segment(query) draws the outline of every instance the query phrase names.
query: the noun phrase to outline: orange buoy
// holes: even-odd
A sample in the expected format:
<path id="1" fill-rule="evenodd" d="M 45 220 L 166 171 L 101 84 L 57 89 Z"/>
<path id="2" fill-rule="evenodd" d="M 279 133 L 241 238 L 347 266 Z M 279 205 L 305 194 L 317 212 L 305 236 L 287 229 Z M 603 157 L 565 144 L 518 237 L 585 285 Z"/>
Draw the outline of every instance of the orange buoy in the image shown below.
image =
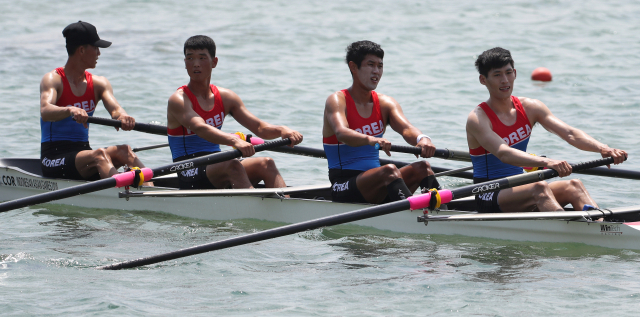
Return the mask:
<path id="1" fill-rule="evenodd" d="M 547 82 L 552 80 L 552 76 L 550 70 L 546 68 L 543 67 L 539 67 L 534 70 L 531 75 L 531 79 L 534 80 Z"/>

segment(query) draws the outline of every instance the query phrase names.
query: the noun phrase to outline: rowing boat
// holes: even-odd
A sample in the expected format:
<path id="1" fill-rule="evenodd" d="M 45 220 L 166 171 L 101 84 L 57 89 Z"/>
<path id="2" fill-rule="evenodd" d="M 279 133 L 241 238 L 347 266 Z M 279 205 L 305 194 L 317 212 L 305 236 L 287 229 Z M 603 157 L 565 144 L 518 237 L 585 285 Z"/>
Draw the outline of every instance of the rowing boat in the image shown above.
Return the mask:
<path id="1" fill-rule="evenodd" d="M 522 241 L 583 243 L 605 247 L 624 249 L 640 249 L 640 224 L 637 220 L 640 210 L 640 206 L 614 208 L 602 211 L 583 211 L 505 214 L 480 214 L 472 211 L 474 203 L 472 198 L 453 201 L 437 210 L 424 214 L 421 210 L 411 211 L 407 210 L 378 217 L 358 221 L 353 224 L 402 233 L 456 235 Z M 324 184 L 273 189 L 176 190 L 177 178 L 171 175 L 154 179 L 156 187 L 144 187 L 139 190 L 125 190 L 113 188 L 63 199 L 54 203 L 89 208 L 99 207 L 127 211 L 149 211 L 162 212 L 195 219 L 212 220 L 254 219 L 286 223 L 295 223 L 342 213 L 363 208 L 367 204 L 339 203 L 330 201 L 330 184 Z M 36 159 L 0 159 L 0 200 L 7 201 L 78 185 L 87 182 L 71 180 L 44 178 L 41 174 L 40 161 Z M 603 216 L 619 220 L 593 221 Z"/>

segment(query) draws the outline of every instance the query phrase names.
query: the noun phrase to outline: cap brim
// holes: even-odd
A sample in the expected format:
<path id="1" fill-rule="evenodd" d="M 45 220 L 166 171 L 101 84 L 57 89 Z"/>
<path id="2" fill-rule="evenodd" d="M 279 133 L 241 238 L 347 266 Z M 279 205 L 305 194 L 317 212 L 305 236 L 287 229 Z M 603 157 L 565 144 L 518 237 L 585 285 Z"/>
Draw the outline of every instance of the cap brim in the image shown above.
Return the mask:
<path id="1" fill-rule="evenodd" d="M 94 46 L 102 48 L 106 48 L 110 46 L 111 46 L 112 42 L 107 41 L 103 40 L 99 40 L 93 44 Z"/>

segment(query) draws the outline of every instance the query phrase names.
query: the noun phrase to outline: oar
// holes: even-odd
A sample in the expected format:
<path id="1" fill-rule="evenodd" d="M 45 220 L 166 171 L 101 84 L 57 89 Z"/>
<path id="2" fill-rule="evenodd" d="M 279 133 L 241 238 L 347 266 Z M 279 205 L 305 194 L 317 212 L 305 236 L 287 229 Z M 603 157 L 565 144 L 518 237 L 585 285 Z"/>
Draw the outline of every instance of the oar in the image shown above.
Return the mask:
<path id="1" fill-rule="evenodd" d="M 167 143 L 163 143 L 165 144 L 160 144 L 143 147 L 137 148 L 133 148 L 132 150 L 133 152 L 137 152 L 149 150 L 158 148 L 167 147 L 170 145 Z"/>
<path id="2" fill-rule="evenodd" d="M 153 124 L 148 124 L 136 122 L 133 130 L 141 132 L 167 136 L 167 127 L 165 126 Z M 90 123 L 121 128 L 121 121 L 112 119 L 97 117 L 89 117 L 87 122 Z"/>
<path id="3" fill-rule="evenodd" d="M 433 157 L 452 160 L 461 161 L 471 162 L 471 158 L 469 152 L 465 152 L 461 151 L 445 149 L 436 149 Z M 422 150 L 418 147 L 413 146 L 409 146 L 391 145 L 391 152 L 407 153 L 410 154 L 420 155 Z M 379 144 L 375 144 L 375 149 L 382 150 Z"/>
<path id="4" fill-rule="evenodd" d="M 577 173 L 582 174 L 640 180 L 640 172 L 636 171 L 619 169 L 611 169 L 604 167 L 598 167 Z M 289 147 L 285 147 L 274 149 L 272 151 L 323 158 L 327 158 L 323 150 L 296 146 L 293 149 Z M 437 150 L 434 156 L 441 158 L 462 161 L 470 161 L 470 157 L 468 152 L 445 149 Z M 151 124 L 136 123 L 134 130 L 138 131 L 161 135 L 166 135 L 167 131 L 166 126 Z M 93 123 L 98 124 L 116 127 L 121 127 L 121 122 L 117 120 L 95 117 L 89 117 L 89 123 Z M 397 152 L 413 154 L 421 154 L 420 148 L 407 146 L 392 145 L 392 151 Z M 384 159 L 380 159 L 381 164 L 393 164 L 399 167 L 408 165 L 408 163 Z M 455 176 L 468 179 L 473 179 L 472 173 L 460 173 Z M 169 146 L 167 144 L 151 147 L 138 149 L 138 151 Z M 449 170 L 432 166 L 432 170 L 437 173 Z"/>
<path id="5" fill-rule="evenodd" d="M 289 147 L 284 147 L 274 148 L 269 151 L 292 154 L 326 159 L 326 155 L 324 150 L 320 149 L 305 147 L 296 145 L 293 148 Z M 381 165 L 391 164 L 395 165 L 399 168 L 403 167 L 412 163 L 390 160 L 381 158 L 380 161 Z M 463 178 L 468 179 L 473 179 L 473 173 L 465 172 L 456 172 L 455 177 Z M 445 168 L 437 167 L 432 165 L 431 168 L 435 173 L 439 173 L 452 171 L 453 170 Z M 447 174 L 449 175 L 453 175 L 455 174 Z"/>
<path id="6" fill-rule="evenodd" d="M 120 187 L 133 185 L 136 178 L 136 171 L 131 171 L 120 173 L 104 179 L 63 189 L 36 195 L 2 203 L 0 205 L 0 212 L 3 212 L 15 209 L 48 202 L 115 187 Z M 159 167 L 154 169 L 146 168 L 141 168 L 139 178 L 145 182 L 149 181 L 154 177 L 165 175 L 205 165 L 213 164 L 241 157 L 242 153 L 235 148 L 234 150 L 216 153 L 200 157 L 182 161 Z M 290 144 L 290 139 L 283 139 L 254 146 L 255 152 L 259 152 L 273 148 Z"/>
<path id="7" fill-rule="evenodd" d="M 628 170 L 615 168 L 599 167 L 595 167 L 587 170 L 579 171 L 572 171 L 577 174 L 582 174 L 600 176 L 619 178 L 627 179 L 640 180 L 640 171 Z M 323 150 L 319 149 L 295 146 L 293 148 L 287 147 L 282 147 L 273 149 L 269 151 L 279 152 L 326 159 L 326 156 Z M 382 159 L 381 157 L 380 162 L 382 165 L 389 164 L 393 164 L 400 168 L 411 163 Z M 473 179 L 473 173 L 460 173 L 455 176 L 457 177 L 471 179 Z M 449 169 L 439 168 L 432 165 L 432 170 L 436 173 L 442 171 L 446 171 Z"/>
<path id="8" fill-rule="evenodd" d="M 342 224 L 393 213 L 409 209 L 413 210 L 426 208 L 434 204 L 429 200 L 437 194 L 433 192 L 414 196 L 407 199 L 344 213 L 280 227 L 246 235 L 180 250 L 144 258 L 98 267 L 98 269 L 113 270 L 137 267 L 226 248 L 242 245 L 324 227 Z M 442 203 L 446 203 L 455 198 L 460 198 L 522 185 L 554 177 L 558 175 L 557 171 L 549 169 L 490 181 L 449 190 L 442 190 L 438 192 Z M 574 171 L 585 170 L 583 169 L 614 163 L 611 157 L 594 161 L 572 165 Z"/>

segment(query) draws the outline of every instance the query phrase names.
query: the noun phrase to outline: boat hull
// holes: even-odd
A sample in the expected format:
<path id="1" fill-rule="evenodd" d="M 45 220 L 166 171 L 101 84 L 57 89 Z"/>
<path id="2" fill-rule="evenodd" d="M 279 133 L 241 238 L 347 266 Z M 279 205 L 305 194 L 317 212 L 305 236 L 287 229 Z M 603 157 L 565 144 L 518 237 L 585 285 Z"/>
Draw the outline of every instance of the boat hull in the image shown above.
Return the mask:
<path id="1" fill-rule="evenodd" d="M 161 197 L 137 197 L 128 199 L 118 198 L 123 189 L 113 188 L 88 194 L 70 197 L 52 203 L 87 208 L 107 208 L 130 212 L 141 211 L 163 212 L 183 217 L 207 220 L 255 219 L 275 222 L 294 223 L 330 216 L 367 207 L 366 204 L 337 203 L 326 200 L 299 198 L 286 198 L 265 189 L 259 196 L 246 195 L 248 190 L 235 191 L 240 195 L 235 195 L 232 189 L 214 196 L 182 197 L 171 196 Z M 456 235 L 522 241 L 545 242 L 580 243 L 612 248 L 640 250 L 640 223 L 601 223 L 571 220 L 537 220 L 438 222 L 434 221 L 423 223 L 417 221 L 418 216 L 423 216 L 422 211 L 413 211 L 405 210 L 396 213 L 358 221 L 353 224 L 402 233 Z M 61 189 L 84 183 L 79 181 L 56 179 L 46 179 L 34 173 L 12 166 L 5 166 L 0 169 L 0 200 L 4 201 L 17 199 L 53 190 Z M 177 193 L 173 188 L 144 188 L 145 193 Z M 436 215 L 460 214 L 455 211 L 436 211 Z M 291 193 L 297 192 L 293 186 Z"/>

